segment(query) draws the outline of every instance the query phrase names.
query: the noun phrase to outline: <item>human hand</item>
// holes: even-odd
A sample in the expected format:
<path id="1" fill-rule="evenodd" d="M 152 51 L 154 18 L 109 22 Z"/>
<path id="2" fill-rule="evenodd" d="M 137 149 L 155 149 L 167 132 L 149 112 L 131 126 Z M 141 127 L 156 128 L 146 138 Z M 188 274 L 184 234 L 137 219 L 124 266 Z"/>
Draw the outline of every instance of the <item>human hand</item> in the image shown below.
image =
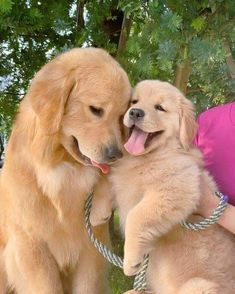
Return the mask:
<path id="1" fill-rule="evenodd" d="M 205 218 L 209 217 L 212 213 L 213 210 L 218 206 L 220 199 L 217 197 L 216 197 L 214 193 L 208 189 L 209 190 L 205 191 L 207 193 L 205 193 L 201 196 L 197 212 L 199 214 Z"/>

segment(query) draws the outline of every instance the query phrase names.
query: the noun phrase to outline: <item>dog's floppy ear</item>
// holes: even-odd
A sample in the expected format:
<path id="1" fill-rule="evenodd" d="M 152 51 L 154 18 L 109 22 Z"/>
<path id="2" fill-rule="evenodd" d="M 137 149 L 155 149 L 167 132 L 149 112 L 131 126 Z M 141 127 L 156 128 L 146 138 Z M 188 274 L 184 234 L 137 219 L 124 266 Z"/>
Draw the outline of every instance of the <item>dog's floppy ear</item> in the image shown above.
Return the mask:
<path id="1" fill-rule="evenodd" d="M 61 63 L 55 59 L 44 66 L 35 76 L 29 89 L 28 96 L 34 111 L 38 117 L 39 123 L 45 134 L 49 135 L 54 134 L 59 130 L 62 118 L 64 113 L 64 109 L 67 99 L 69 96 L 75 82 L 73 78 L 72 71 L 66 68 L 66 64 Z"/>
<path id="2" fill-rule="evenodd" d="M 181 114 L 180 117 L 180 140 L 182 145 L 184 149 L 188 150 L 192 144 L 195 135 L 197 130 L 197 124 L 196 122 L 193 103 L 187 99 L 183 96 L 180 99 Z"/>

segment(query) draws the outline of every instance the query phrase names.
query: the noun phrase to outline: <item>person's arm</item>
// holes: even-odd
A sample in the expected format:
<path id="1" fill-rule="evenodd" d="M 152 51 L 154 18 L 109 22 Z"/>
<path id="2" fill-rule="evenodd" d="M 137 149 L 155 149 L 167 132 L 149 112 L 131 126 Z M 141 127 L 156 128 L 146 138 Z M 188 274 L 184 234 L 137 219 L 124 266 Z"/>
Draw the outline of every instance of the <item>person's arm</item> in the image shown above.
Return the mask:
<path id="1" fill-rule="evenodd" d="M 200 203 L 199 212 L 203 217 L 207 217 L 210 216 L 213 210 L 217 205 L 218 207 L 219 200 L 220 199 L 213 194 L 208 193 L 203 196 Z M 220 218 L 219 217 L 218 224 L 219 224 L 224 228 L 231 232 L 231 233 L 235 234 L 235 206 L 228 204 L 226 209 Z"/>

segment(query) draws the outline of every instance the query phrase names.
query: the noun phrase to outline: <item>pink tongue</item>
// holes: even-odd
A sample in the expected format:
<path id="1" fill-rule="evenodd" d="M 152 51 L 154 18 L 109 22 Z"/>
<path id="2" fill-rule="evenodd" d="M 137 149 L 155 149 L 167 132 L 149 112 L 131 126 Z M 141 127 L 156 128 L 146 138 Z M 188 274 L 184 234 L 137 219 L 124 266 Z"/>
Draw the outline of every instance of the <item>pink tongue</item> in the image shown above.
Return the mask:
<path id="1" fill-rule="evenodd" d="M 138 155 L 144 152 L 145 150 L 145 149 L 144 145 L 147 139 L 148 133 L 141 130 L 136 127 L 135 127 L 132 132 L 130 137 L 127 142 L 124 146 L 127 151 L 131 154 L 134 155 Z"/>
<path id="2" fill-rule="evenodd" d="M 91 160 L 92 165 L 96 167 L 100 168 L 101 171 L 105 174 L 109 173 L 110 167 L 109 169 L 109 165 L 103 163 L 99 163 L 93 160 Z"/>

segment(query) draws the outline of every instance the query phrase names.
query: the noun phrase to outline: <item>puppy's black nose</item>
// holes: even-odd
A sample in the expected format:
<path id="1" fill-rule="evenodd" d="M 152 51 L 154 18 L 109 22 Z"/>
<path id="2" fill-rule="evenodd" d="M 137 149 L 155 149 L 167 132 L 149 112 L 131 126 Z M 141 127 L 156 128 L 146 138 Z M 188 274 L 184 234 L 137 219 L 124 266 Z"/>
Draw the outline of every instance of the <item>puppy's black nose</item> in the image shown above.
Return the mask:
<path id="1" fill-rule="evenodd" d="M 123 155 L 123 154 L 120 149 L 116 146 L 115 145 L 111 145 L 107 147 L 106 147 L 104 151 L 104 154 L 106 161 L 111 162 L 109 161 L 114 161 L 122 157 Z"/>
<path id="2" fill-rule="evenodd" d="M 135 121 L 139 120 L 145 116 L 145 112 L 141 109 L 137 108 L 132 108 L 129 112 L 129 118 L 134 121 Z"/>

